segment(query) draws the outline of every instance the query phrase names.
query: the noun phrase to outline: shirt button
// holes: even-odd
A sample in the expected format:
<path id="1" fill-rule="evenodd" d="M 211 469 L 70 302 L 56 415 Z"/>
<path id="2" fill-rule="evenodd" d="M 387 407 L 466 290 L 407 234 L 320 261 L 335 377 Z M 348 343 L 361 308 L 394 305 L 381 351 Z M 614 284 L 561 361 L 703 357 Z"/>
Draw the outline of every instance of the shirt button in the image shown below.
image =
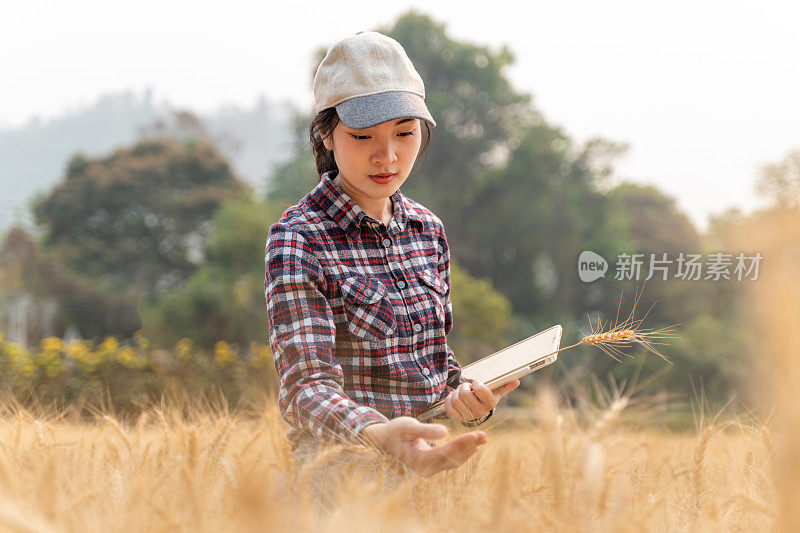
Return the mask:
<path id="1" fill-rule="evenodd" d="M 387 248 L 391 246 L 392 242 L 391 239 L 387 238 L 384 238 L 382 242 L 383 246 Z"/>
<path id="2" fill-rule="evenodd" d="M 279 324 L 277 330 L 282 333 L 286 331 L 287 327 L 287 326 L 283 324 Z"/>
<path id="3" fill-rule="evenodd" d="M 422 331 L 422 325 L 418 323 L 413 324 L 413 328 L 414 332 L 418 333 Z"/>
<path id="4" fill-rule="evenodd" d="M 430 374 L 430 370 L 426 367 L 422 369 L 423 374 L 428 375 Z"/>
<path id="5" fill-rule="evenodd" d="M 399 280 L 397 283 L 397 287 L 401 289 L 405 288 L 406 287 L 406 283 L 402 280 Z"/>

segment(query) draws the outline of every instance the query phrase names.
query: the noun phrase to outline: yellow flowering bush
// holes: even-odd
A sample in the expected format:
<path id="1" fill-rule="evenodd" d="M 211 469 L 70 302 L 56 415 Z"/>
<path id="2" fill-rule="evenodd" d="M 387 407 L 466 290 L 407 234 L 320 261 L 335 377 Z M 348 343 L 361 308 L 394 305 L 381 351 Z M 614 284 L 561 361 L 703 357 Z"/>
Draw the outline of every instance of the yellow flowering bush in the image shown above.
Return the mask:
<path id="1" fill-rule="evenodd" d="M 267 345 L 260 344 L 255 342 L 250 342 L 250 353 L 254 354 L 252 361 L 252 366 L 255 368 L 273 368 L 274 372 L 274 361 L 271 350 Z"/>
<path id="2" fill-rule="evenodd" d="M 7 341 L 4 338 L 0 343 L 0 356 L 2 356 L 3 362 L 2 366 L 4 376 L 12 380 L 18 381 L 25 384 L 27 378 L 31 378 L 34 374 L 36 370 L 36 364 L 29 352 L 18 345 Z"/>
<path id="3" fill-rule="evenodd" d="M 41 340 L 41 349 L 44 351 L 57 353 L 63 351 L 63 342 L 61 338 L 55 337 L 47 337 Z"/>
<path id="4" fill-rule="evenodd" d="M 177 357 L 182 361 L 187 361 L 191 360 L 194 355 L 195 348 L 193 343 L 189 338 L 184 338 L 179 341 L 176 345 L 175 350 Z"/>
<path id="5" fill-rule="evenodd" d="M 206 393 L 221 391 L 228 400 L 237 401 L 242 395 L 277 390 L 277 378 L 269 346 L 253 342 L 243 349 L 224 341 L 218 341 L 209 353 L 189 339 L 183 338 L 171 349 L 153 346 L 146 338 L 137 334 L 129 344 L 112 336 L 104 338 L 97 344 L 90 340 L 77 339 L 69 341 L 56 337 L 48 337 L 41 340 L 38 347 L 28 350 L 0 335 L 0 385 L 19 398 L 46 402 L 55 401 L 62 403 L 90 397 L 111 399 L 115 408 L 122 411 L 147 398 L 156 399 L 168 388 L 177 385 L 191 392 Z"/>
<path id="6" fill-rule="evenodd" d="M 34 374 L 36 367 L 40 368 L 47 376 L 52 377 L 57 376 L 63 369 L 63 344 L 62 339 L 55 337 L 49 337 L 42 339 L 40 345 L 40 351 L 33 356 L 34 366 L 29 376 Z"/>
<path id="7" fill-rule="evenodd" d="M 147 364 L 144 358 L 140 358 L 134 348 L 128 346 L 124 346 L 115 351 L 115 357 L 117 361 L 127 368 L 140 368 Z"/>

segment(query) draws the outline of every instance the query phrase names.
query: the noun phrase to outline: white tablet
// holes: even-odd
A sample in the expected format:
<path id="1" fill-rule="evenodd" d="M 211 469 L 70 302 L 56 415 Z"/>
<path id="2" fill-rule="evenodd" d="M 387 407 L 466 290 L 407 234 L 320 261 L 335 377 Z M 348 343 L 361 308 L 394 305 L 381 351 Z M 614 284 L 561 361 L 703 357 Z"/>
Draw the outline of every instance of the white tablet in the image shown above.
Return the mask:
<path id="1" fill-rule="evenodd" d="M 462 367 L 461 375 L 464 379 L 481 381 L 492 389 L 496 389 L 507 383 L 544 367 L 556 361 L 558 354 L 554 353 L 559 349 L 562 332 L 562 325 L 555 325 L 550 328 L 518 342 L 472 363 Z M 422 422 L 445 413 L 444 402 L 440 401 L 421 413 L 417 418 Z"/>
<path id="2" fill-rule="evenodd" d="M 462 377 L 471 380 L 478 380 L 494 389 L 534 371 L 542 368 L 556 361 L 560 344 L 562 328 L 559 324 L 525 339 L 472 363 L 462 367 Z"/>

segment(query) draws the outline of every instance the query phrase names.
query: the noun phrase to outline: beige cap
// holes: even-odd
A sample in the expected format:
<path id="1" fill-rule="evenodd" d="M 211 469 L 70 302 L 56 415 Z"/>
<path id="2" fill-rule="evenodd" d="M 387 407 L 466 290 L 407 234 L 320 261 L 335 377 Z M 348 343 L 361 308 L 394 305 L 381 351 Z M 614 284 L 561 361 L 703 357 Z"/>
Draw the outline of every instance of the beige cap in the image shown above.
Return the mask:
<path id="1" fill-rule="evenodd" d="M 313 85 L 316 112 L 335 106 L 340 119 L 349 127 L 356 129 L 365 129 L 390 120 L 409 117 L 425 120 L 435 127 L 435 123 L 424 101 L 425 93 L 423 81 L 400 44 L 392 38 L 377 32 L 361 32 L 335 42 L 330 46 L 325 57 L 317 68 Z"/>

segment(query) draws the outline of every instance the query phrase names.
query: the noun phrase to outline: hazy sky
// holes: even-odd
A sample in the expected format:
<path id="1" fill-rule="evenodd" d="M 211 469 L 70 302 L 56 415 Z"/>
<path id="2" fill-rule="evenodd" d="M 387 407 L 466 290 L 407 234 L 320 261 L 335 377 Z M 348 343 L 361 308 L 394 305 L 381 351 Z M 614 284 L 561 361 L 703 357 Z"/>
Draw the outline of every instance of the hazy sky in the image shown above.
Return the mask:
<path id="1" fill-rule="evenodd" d="M 656 185 L 674 197 L 702 228 L 708 215 L 736 205 L 748 211 L 759 204 L 752 187 L 760 164 L 781 159 L 790 148 L 800 148 L 800 30 L 800 4 L 793 2 L 711 2 L 571 1 L 526 3 L 500 0 L 489 2 L 439 1 L 377 2 L 243 2 L 157 1 L 119 2 L 76 0 L 65 2 L 4 2 L 0 10 L 0 127 L 19 125 L 35 114 L 45 119 L 92 103 L 103 92 L 153 88 L 155 98 L 206 112 L 228 103 L 252 105 L 260 94 L 311 108 L 312 51 L 348 34 L 388 24 L 412 7 L 445 24 L 450 36 L 498 48 L 506 43 L 517 59 L 508 73 L 517 89 L 534 94 L 534 102 L 550 122 L 560 126 L 578 142 L 596 134 L 632 145 L 617 167 L 619 177 Z"/>

